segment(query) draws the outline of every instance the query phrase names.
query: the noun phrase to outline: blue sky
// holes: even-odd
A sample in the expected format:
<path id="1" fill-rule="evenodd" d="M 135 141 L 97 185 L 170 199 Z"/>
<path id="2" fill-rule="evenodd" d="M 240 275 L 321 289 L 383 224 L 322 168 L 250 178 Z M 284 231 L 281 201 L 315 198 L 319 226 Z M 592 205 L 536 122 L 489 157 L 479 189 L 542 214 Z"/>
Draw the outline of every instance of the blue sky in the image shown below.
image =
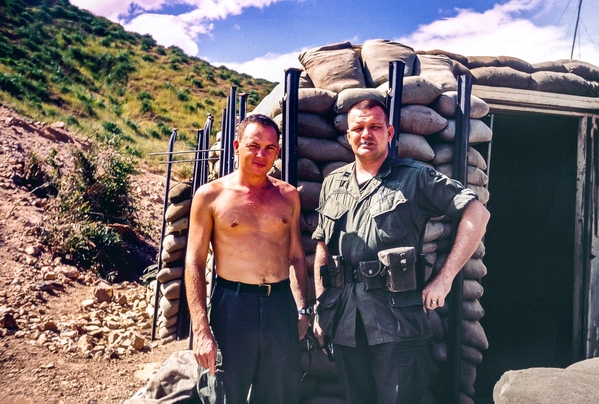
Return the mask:
<path id="1" fill-rule="evenodd" d="M 303 50 L 347 40 L 356 45 L 370 39 L 382 38 L 400 42 L 417 50 L 441 49 L 463 55 L 516 56 L 531 63 L 570 58 L 579 0 L 381 0 L 377 1 L 359 0 L 336 1 L 332 0 L 71 0 L 72 4 L 123 25 L 127 30 L 152 35 L 162 46 L 176 45 L 190 55 L 198 57 L 215 65 L 223 65 L 244 73 L 274 81 L 282 81 L 286 67 L 300 67 L 297 57 Z M 573 58 L 599 65 L 599 0 L 583 0 L 577 38 Z"/>

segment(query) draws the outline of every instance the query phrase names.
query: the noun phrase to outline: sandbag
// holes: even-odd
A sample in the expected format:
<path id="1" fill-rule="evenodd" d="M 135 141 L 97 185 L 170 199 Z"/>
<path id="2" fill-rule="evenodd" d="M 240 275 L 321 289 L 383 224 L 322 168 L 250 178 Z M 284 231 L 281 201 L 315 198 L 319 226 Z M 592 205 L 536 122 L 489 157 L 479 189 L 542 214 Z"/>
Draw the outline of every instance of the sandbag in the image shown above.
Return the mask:
<path id="1" fill-rule="evenodd" d="M 284 83 L 278 83 L 275 87 L 267 96 L 262 99 L 262 100 L 248 115 L 258 114 L 262 114 L 267 116 L 273 118 L 282 112 L 281 105 L 281 101 L 284 95 Z"/>
<path id="2" fill-rule="evenodd" d="M 460 364 L 460 390 L 466 394 L 470 397 L 474 396 L 475 392 L 473 387 L 476 379 L 476 365 L 467 361 Z"/>
<path id="3" fill-rule="evenodd" d="M 298 93 L 298 112 L 304 112 L 318 114 L 325 114 L 331 111 L 338 94 L 332 91 L 318 88 L 299 88 Z"/>
<path id="4" fill-rule="evenodd" d="M 550 71 L 563 73 L 567 73 L 568 71 L 562 62 L 556 61 L 547 61 L 545 62 L 535 63 L 533 64 L 534 72 L 539 71 Z"/>
<path id="5" fill-rule="evenodd" d="M 188 216 L 190 211 L 191 204 L 191 200 L 188 199 L 181 202 L 173 203 L 168 205 L 165 215 L 165 220 L 168 222 L 173 222 L 181 218 L 181 217 Z"/>
<path id="6" fill-rule="evenodd" d="M 441 85 L 444 91 L 457 90 L 457 82 L 453 73 L 453 62 L 447 57 L 442 55 L 436 56 L 430 55 L 418 54 L 415 63 L 414 74 L 428 79 Z"/>
<path id="7" fill-rule="evenodd" d="M 435 55 L 439 56 L 440 55 L 447 56 L 448 58 L 458 62 L 464 65 L 467 65 L 468 61 L 468 57 L 464 56 L 463 55 L 445 51 L 444 50 L 434 49 L 435 50 L 431 50 L 424 52 L 428 55 Z"/>
<path id="8" fill-rule="evenodd" d="M 435 157 L 431 163 L 435 166 L 454 162 L 455 145 L 450 143 L 433 143 L 431 146 L 435 154 Z M 475 166 L 483 170 L 487 170 L 487 165 L 482 155 L 475 149 L 469 146 L 467 150 L 467 155 L 468 165 Z"/>
<path id="9" fill-rule="evenodd" d="M 362 100 L 373 99 L 385 104 L 385 97 L 381 94 L 379 90 L 372 88 L 348 88 L 339 93 L 333 107 L 334 111 L 339 114 L 348 112 L 350 107 L 355 103 Z"/>
<path id="10" fill-rule="evenodd" d="M 534 72 L 534 68 L 533 65 L 521 59 L 515 57 L 509 56 L 498 56 L 496 57 L 499 66 L 511 67 L 516 70 L 528 73 Z"/>
<path id="11" fill-rule="evenodd" d="M 436 221 L 429 221 L 426 226 L 424 235 L 423 242 L 430 242 L 435 240 L 439 238 L 443 234 L 444 228 L 443 223 Z"/>
<path id="12" fill-rule="evenodd" d="M 488 183 L 488 176 L 481 170 L 477 167 L 468 165 L 467 170 L 467 181 L 468 185 L 477 185 L 481 186 Z M 451 178 L 454 178 L 454 164 L 448 163 L 450 164 L 446 164 L 435 166 L 435 169 L 445 175 Z"/>
<path id="13" fill-rule="evenodd" d="M 445 339 L 445 334 L 446 334 L 441 317 L 439 315 L 435 310 L 428 310 L 427 313 L 433 334 L 433 339 L 436 341 L 441 341 Z"/>
<path id="14" fill-rule="evenodd" d="M 319 216 L 318 212 L 314 211 L 305 211 L 301 213 L 300 222 L 300 230 L 305 231 L 311 234 L 316 230 L 318 223 Z"/>
<path id="15" fill-rule="evenodd" d="M 183 277 L 184 267 L 180 267 L 164 268 L 159 271 L 157 275 L 157 280 L 161 283 L 165 283 L 175 279 L 179 279 Z"/>
<path id="16" fill-rule="evenodd" d="M 354 160 L 354 153 L 344 147 L 339 143 L 335 141 L 323 139 L 309 138 L 300 136 L 298 139 L 298 147 L 297 149 L 298 157 L 305 157 L 317 162 L 342 161 L 350 162 Z"/>
<path id="17" fill-rule="evenodd" d="M 350 144 L 348 139 L 347 134 L 343 134 L 345 135 L 341 135 L 337 136 L 336 141 L 340 144 L 345 148 L 353 153 L 353 150 Z"/>
<path id="18" fill-rule="evenodd" d="M 170 253 L 185 248 L 187 244 L 187 235 L 179 235 L 169 234 L 164 237 L 162 245 L 163 245 L 163 249 Z"/>
<path id="19" fill-rule="evenodd" d="M 320 138 L 322 139 L 335 137 L 337 133 L 333 125 L 321 115 L 310 113 L 298 113 L 298 135 L 306 137 Z"/>
<path id="20" fill-rule="evenodd" d="M 473 76 L 473 83 L 475 84 L 491 86 L 515 88 L 520 89 L 524 89 L 528 88 L 531 82 L 531 74 L 519 71 L 516 70 L 510 67 L 487 67 L 470 68 L 470 70 Z"/>
<path id="21" fill-rule="evenodd" d="M 344 114 L 339 114 L 335 116 L 334 121 L 334 125 L 337 132 L 345 134 L 348 130 L 348 122 L 347 113 L 342 113 Z"/>
<path id="22" fill-rule="evenodd" d="M 473 191 L 478 195 L 478 199 L 483 205 L 487 204 L 490 198 L 490 194 L 487 188 L 473 184 L 468 183 L 467 187 Z"/>
<path id="23" fill-rule="evenodd" d="M 317 245 L 318 241 L 311 238 L 311 234 L 307 233 L 302 233 L 301 236 L 301 240 L 302 248 L 305 254 L 311 254 L 315 253 L 316 247 L 316 243 Z"/>
<path id="24" fill-rule="evenodd" d="M 446 118 L 455 118 L 458 107 L 457 102 L 457 91 L 448 91 L 437 97 L 432 104 L 431 107 L 442 116 Z M 470 108 L 470 118 L 479 119 L 483 117 L 489 113 L 489 108 L 488 104 L 477 96 L 471 95 Z"/>
<path id="25" fill-rule="evenodd" d="M 334 161 L 322 165 L 322 176 L 324 177 L 328 176 L 331 172 L 347 164 L 347 162 L 343 161 Z"/>
<path id="26" fill-rule="evenodd" d="M 462 300 L 462 318 L 468 320 L 475 321 L 479 320 L 484 317 L 485 311 L 478 300 Z"/>
<path id="27" fill-rule="evenodd" d="M 470 119 L 469 124 L 469 143 L 473 144 L 490 142 L 492 139 L 492 131 L 483 121 L 476 119 Z M 437 134 L 438 139 L 447 142 L 455 142 L 455 120 L 449 119 L 446 127 Z"/>
<path id="28" fill-rule="evenodd" d="M 481 350 L 486 350 L 489 346 L 487 338 L 485 333 L 482 327 L 478 321 L 462 320 L 462 342 L 467 345 L 477 348 Z"/>
<path id="29" fill-rule="evenodd" d="M 162 252 L 161 259 L 162 257 L 162 262 L 166 264 L 177 261 L 185 259 L 186 249 L 180 249 L 175 251 L 171 252 L 164 250 Z"/>
<path id="30" fill-rule="evenodd" d="M 422 136 L 409 133 L 400 133 L 397 140 L 397 158 L 411 158 L 415 160 L 428 161 L 432 160 L 434 157 L 434 152 L 426 140 Z"/>
<path id="31" fill-rule="evenodd" d="M 297 177 L 299 180 L 312 181 L 322 181 L 322 175 L 317 165 L 312 160 L 304 158 L 299 158 L 297 161 Z"/>
<path id="32" fill-rule="evenodd" d="M 186 233 L 189 225 L 189 216 L 185 216 L 173 222 L 167 222 L 165 229 L 165 235 L 173 234 L 178 235 Z"/>
<path id="33" fill-rule="evenodd" d="M 178 313 L 180 300 L 178 299 L 174 299 L 170 300 L 163 297 L 162 297 L 159 302 L 159 306 L 162 314 L 164 317 L 169 318 L 173 316 Z"/>
<path id="34" fill-rule="evenodd" d="M 463 344 L 461 346 L 461 355 L 462 359 L 474 364 L 478 364 L 482 363 L 483 357 L 481 351 L 476 348 Z"/>
<path id="35" fill-rule="evenodd" d="M 484 288 L 477 280 L 471 279 L 464 279 L 463 286 L 463 299 L 467 299 L 472 300 L 481 298 L 484 292 Z"/>
<path id="36" fill-rule="evenodd" d="M 174 203 L 181 202 L 187 199 L 191 199 L 191 184 L 188 182 L 181 182 L 171 187 L 168 193 L 168 199 L 170 203 Z"/>
<path id="37" fill-rule="evenodd" d="M 369 87 L 376 87 L 384 82 L 389 80 L 389 63 L 392 61 L 401 61 L 405 63 L 404 76 L 411 76 L 413 73 L 416 54 L 412 48 L 399 43 L 388 40 L 379 39 L 365 41 L 362 45 L 361 54 L 363 70 L 366 82 Z"/>
<path id="38" fill-rule="evenodd" d="M 407 105 L 401 108 L 400 123 L 400 131 L 420 135 L 428 135 L 436 133 L 444 129 L 447 125 L 447 120 L 432 109 L 423 105 Z"/>
<path id="39" fill-rule="evenodd" d="M 178 316 L 177 315 L 171 316 L 173 317 L 167 318 L 161 314 L 158 318 L 157 324 L 161 327 L 164 328 L 169 328 L 177 324 L 178 320 Z"/>
<path id="40" fill-rule="evenodd" d="M 161 292 L 165 298 L 171 300 L 180 298 L 182 280 L 178 278 L 177 280 L 173 280 L 160 285 Z"/>
<path id="41" fill-rule="evenodd" d="M 487 275 L 487 268 L 483 263 L 481 259 L 475 259 L 471 258 L 465 263 L 463 270 L 463 274 L 465 279 L 479 279 Z"/>
<path id="42" fill-rule="evenodd" d="M 531 75 L 532 79 L 528 89 L 539 91 L 582 96 L 590 96 L 592 86 L 587 81 L 575 74 L 571 73 L 563 73 L 544 71 L 536 72 Z"/>
<path id="43" fill-rule="evenodd" d="M 315 88 L 315 87 L 311 79 L 308 74 L 305 70 L 302 70 L 300 74 L 299 87 L 300 89 L 305 88 Z"/>
<path id="44" fill-rule="evenodd" d="M 297 189 L 299 194 L 301 206 L 301 210 L 312 210 L 316 209 L 319 205 L 319 201 L 320 191 L 322 187 L 322 183 L 318 182 L 302 181 L 298 181 Z"/>
<path id="45" fill-rule="evenodd" d="M 159 332 L 158 331 L 159 338 L 163 339 L 169 336 L 170 335 L 175 334 L 177 330 L 177 326 L 175 325 L 167 328 L 165 327 L 160 327 Z"/>
<path id="46" fill-rule="evenodd" d="M 443 89 L 440 84 L 420 76 L 407 76 L 409 77 L 404 77 L 402 91 L 402 105 L 408 105 L 412 104 L 427 105 L 433 102 L 437 97 L 443 93 Z M 377 87 L 377 88 L 385 97 L 389 90 L 389 82 L 387 81 Z"/>
<path id="47" fill-rule="evenodd" d="M 350 42 L 343 42 L 324 46 L 311 49 L 300 54 L 298 58 L 310 77 L 315 87 L 333 91 L 338 93 L 347 88 L 361 88 L 365 87 L 365 82 L 360 61 Z"/>
<path id="48" fill-rule="evenodd" d="M 574 60 L 564 62 L 564 66 L 570 74 L 572 73 L 577 75 L 588 81 L 592 81 L 599 82 L 599 67 L 589 63 L 582 61 Z"/>

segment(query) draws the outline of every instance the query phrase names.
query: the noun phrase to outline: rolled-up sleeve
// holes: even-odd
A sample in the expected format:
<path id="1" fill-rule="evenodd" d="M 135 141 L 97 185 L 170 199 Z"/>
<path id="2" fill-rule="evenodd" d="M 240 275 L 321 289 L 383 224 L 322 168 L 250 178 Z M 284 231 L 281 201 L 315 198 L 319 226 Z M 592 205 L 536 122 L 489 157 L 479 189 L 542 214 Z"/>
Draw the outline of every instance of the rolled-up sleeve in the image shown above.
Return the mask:
<path id="1" fill-rule="evenodd" d="M 419 180 L 424 198 L 422 202 L 424 206 L 429 212 L 432 218 L 436 215 L 445 215 L 452 219 L 459 219 L 463 211 L 471 200 L 478 199 L 477 194 L 469 188 L 465 188 L 460 182 L 452 179 L 430 168 L 424 168 L 420 174 Z"/>

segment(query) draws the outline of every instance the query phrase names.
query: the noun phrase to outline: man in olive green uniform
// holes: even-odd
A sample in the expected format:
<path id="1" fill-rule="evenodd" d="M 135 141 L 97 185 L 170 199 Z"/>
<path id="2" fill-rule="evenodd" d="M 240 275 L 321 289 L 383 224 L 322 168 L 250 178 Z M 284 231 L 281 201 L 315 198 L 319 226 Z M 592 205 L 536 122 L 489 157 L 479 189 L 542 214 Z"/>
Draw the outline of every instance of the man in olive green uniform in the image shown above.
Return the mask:
<path id="1" fill-rule="evenodd" d="M 417 403 L 426 391 L 429 375 L 431 329 L 425 311 L 443 306 L 455 276 L 474 252 L 484 233 L 490 215 L 473 192 L 454 180 L 409 159 L 399 159 L 389 156 L 388 145 L 395 131 L 389 124 L 385 106 L 376 101 L 366 100 L 354 104 L 348 114 L 348 139 L 357 160 L 331 173 L 324 181 L 320 198 L 319 225 L 311 238 L 318 240 L 315 262 L 316 293 L 318 297 L 317 316 L 313 331 L 322 346 L 325 334 L 332 337 L 336 367 L 340 378 L 346 389 L 348 403 Z M 379 252 L 398 247 L 414 247 L 411 252 L 400 255 L 403 270 L 409 267 L 406 263 L 419 252 L 420 238 L 429 219 L 444 215 L 459 221 L 454 247 L 440 271 L 421 291 L 415 285 L 397 289 L 386 277 L 368 277 L 380 270 Z M 321 277 L 330 278 L 332 285 L 325 289 Z M 414 272 L 396 273 L 405 280 L 405 274 Z M 382 284 L 371 283 L 374 278 Z M 392 275 L 390 268 L 387 277 Z"/>

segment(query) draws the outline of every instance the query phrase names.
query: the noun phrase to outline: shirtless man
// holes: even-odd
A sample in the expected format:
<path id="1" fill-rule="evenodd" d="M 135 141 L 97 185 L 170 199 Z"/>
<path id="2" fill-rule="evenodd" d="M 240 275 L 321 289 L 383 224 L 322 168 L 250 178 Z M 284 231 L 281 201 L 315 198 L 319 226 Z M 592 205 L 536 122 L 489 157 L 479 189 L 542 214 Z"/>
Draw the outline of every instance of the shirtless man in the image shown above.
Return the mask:
<path id="1" fill-rule="evenodd" d="M 267 175 L 279 152 L 279 128 L 271 119 L 262 115 L 250 115 L 239 124 L 234 147 L 239 163 L 239 170 L 200 187 L 195 194 L 191 207 L 185 282 L 194 335 L 193 348 L 197 363 L 214 375 L 217 349 L 221 351 L 225 390 L 228 403 L 245 403 L 251 385 L 250 403 L 295 403 L 299 401 L 300 359 L 298 339 L 303 338 L 307 329 L 310 310 L 306 308 L 307 275 L 299 228 L 300 206 L 299 195 L 294 187 Z M 208 312 L 206 303 L 207 297 L 205 274 L 205 267 L 210 242 L 213 247 L 217 278 Z"/>

